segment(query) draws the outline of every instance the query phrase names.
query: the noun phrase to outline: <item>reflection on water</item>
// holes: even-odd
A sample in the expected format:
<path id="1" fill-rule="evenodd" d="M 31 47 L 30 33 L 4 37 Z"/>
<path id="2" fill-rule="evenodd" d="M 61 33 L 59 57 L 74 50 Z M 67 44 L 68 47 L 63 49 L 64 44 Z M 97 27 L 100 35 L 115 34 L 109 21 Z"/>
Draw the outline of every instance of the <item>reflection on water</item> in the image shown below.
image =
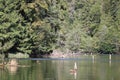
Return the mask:
<path id="1" fill-rule="evenodd" d="M 15 74 L 17 71 L 18 67 L 18 63 L 16 59 L 12 59 L 8 62 L 7 67 L 7 68 L 10 73 L 11 74 Z"/>
<path id="2" fill-rule="evenodd" d="M 120 56 L 112 55 L 98 55 L 94 56 L 90 55 L 89 56 L 85 55 L 87 56 L 82 56 L 76 57 L 79 59 L 72 59 L 74 58 L 68 59 L 38 59 L 26 60 L 28 59 L 22 60 L 18 60 L 19 65 L 28 65 L 31 67 L 22 67 L 18 66 L 14 67 L 12 66 L 1 68 L 0 69 L 0 80 L 120 80 L 120 61 Z M 77 70 L 76 68 L 77 66 Z"/>
<path id="3" fill-rule="evenodd" d="M 15 74 L 17 71 L 18 67 L 16 66 L 7 66 L 8 71 L 12 74 Z"/>
<path id="4" fill-rule="evenodd" d="M 72 69 L 70 69 L 70 74 L 74 76 L 74 79 L 78 78 L 77 77 L 77 63 L 75 61 L 74 66 L 74 68 Z"/>

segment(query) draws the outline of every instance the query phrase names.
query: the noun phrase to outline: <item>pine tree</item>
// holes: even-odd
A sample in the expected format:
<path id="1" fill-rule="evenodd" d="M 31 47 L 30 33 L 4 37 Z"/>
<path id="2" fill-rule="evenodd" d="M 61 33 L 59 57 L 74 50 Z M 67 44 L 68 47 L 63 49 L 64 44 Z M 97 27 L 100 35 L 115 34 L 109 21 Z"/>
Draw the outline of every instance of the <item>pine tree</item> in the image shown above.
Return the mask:
<path id="1" fill-rule="evenodd" d="M 21 8 L 21 4 L 19 3 L 22 3 L 18 0 L 7 0 L 9 1 L 0 0 L 0 24 L 1 22 L 0 29 L 0 43 L 1 43 L 0 47 L 0 51 L 1 53 L 5 53 L 7 54 L 11 52 L 12 53 L 20 52 L 25 53 L 31 53 L 33 48 L 32 45 L 33 47 L 33 36 L 31 31 L 30 33 L 31 29 L 30 24 L 26 23 L 26 21 L 23 17 L 19 12 L 20 8 Z"/>

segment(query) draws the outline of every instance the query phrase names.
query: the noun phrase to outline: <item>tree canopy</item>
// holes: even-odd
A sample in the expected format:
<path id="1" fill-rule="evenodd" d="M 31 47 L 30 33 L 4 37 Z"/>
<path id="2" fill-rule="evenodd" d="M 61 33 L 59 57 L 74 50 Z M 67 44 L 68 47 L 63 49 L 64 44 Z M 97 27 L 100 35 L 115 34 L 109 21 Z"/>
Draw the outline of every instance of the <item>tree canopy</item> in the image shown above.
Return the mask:
<path id="1" fill-rule="evenodd" d="M 10 0 L 4 1 L 6 0 L 0 0 L 0 52 L 8 54 L 9 53 L 15 53 L 20 52 L 30 54 L 40 54 L 49 53 L 53 50 L 57 48 L 62 48 L 67 50 L 68 49 L 72 51 L 79 51 L 83 50 L 84 52 L 107 53 L 107 54 L 112 53 L 116 53 L 118 54 L 120 50 L 120 26 L 119 28 L 120 22 L 120 0 L 67 0 Z"/>

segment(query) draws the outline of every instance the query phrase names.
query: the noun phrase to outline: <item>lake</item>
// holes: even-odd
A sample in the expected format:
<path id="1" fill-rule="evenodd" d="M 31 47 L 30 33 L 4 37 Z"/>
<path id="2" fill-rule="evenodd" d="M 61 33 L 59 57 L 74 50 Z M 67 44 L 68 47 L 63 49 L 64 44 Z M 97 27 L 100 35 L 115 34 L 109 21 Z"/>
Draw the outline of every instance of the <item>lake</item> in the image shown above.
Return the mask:
<path id="1" fill-rule="evenodd" d="M 108 55 L 80 55 L 80 56 L 68 58 L 56 58 L 52 59 L 48 58 L 38 58 L 21 59 L 17 59 L 19 66 L 14 66 L 0 67 L 0 80 L 120 80 L 120 56 L 118 55 L 111 55 L 111 57 Z M 75 71 L 70 71 L 74 69 L 75 63 L 77 67 L 77 70 Z"/>

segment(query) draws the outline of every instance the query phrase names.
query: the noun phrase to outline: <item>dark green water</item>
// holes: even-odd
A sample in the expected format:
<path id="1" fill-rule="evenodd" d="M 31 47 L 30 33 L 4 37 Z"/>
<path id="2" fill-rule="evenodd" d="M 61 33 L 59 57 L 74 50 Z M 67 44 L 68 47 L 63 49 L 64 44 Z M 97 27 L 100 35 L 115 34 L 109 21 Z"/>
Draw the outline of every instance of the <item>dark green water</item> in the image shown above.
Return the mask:
<path id="1" fill-rule="evenodd" d="M 120 80 L 120 56 L 118 55 L 112 55 L 111 60 L 109 59 L 109 55 L 99 55 L 95 56 L 78 56 L 76 60 L 75 58 L 65 59 L 32 59 L 33 60 L 29 59 L 30 60 L 24 59 L 18 60 L 18 63 L 22 66 L 16 67 L 8 67 L 0 68 L 0 80 Z M 70 70 L 74 68 L 74 63 L 76 62 L 77 64 L 77 71 L 75 73 L 71 73 Z M 28 65 L 27 66 L 23 66 L 24 65 Z"/>

